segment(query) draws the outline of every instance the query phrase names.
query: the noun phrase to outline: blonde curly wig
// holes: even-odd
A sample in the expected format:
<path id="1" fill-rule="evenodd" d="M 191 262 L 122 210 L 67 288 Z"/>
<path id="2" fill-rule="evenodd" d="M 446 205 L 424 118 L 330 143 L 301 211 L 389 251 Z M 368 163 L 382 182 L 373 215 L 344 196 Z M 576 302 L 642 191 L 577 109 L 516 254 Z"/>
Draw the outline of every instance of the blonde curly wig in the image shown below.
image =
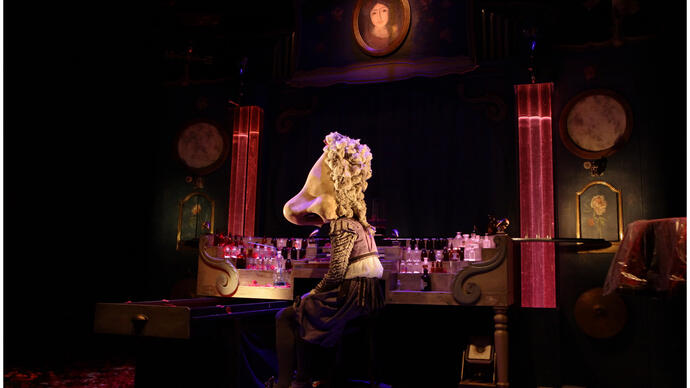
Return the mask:
<path id="1" fill-rule="evenodd" d="M 361 144 L 359 139 L 352 139 L 337 132 L 332 132 L 323 139 L 326 145 L 323 149 L 326 154 L 325 163 L 331 170 L 330 176 L 334 183 L 337 207 L 336 212 L 338 218 L 342 216 L 355 218 L 366 228 L 375 229 L 366 221 L 366 206 L 364 195 L 368 185 L 367 181 L 372 175 L 371 163 L 372 155 L 369 146 Z"/>

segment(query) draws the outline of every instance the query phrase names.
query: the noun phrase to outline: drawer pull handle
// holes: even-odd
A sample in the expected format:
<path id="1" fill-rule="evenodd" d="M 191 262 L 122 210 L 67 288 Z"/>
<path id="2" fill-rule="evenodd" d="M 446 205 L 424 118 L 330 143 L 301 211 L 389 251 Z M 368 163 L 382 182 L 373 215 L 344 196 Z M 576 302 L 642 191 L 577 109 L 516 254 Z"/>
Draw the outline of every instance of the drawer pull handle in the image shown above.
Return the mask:
<path id="1" fill-rule="evenodd" d="M 149 319 L 149 317 L 147 315 L 143 314 L 136 314 L 132 319 L 133 322 L 138 323 L 144 323 L 148 321 Z"/>

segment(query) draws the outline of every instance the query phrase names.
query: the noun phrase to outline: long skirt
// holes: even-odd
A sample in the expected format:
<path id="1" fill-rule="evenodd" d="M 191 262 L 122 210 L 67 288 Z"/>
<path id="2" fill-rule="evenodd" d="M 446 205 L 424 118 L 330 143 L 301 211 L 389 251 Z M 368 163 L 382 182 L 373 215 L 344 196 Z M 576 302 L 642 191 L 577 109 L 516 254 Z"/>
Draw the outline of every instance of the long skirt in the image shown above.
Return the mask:
<path id="1" fill-rule="evenodd" d="M 344 280 L 340 286 L 328 291 L 318 292 L 303 299 L 296 310 L 296 316 L 299 329 L 299 336 L 305 341 L 325 347 L 335 346 L 343 334 L 346 324 L 354 319 L 377 312 L 384 304 L 384 290 L 381 284 L 382 280 L 377 278 L 354 278 Z"/>

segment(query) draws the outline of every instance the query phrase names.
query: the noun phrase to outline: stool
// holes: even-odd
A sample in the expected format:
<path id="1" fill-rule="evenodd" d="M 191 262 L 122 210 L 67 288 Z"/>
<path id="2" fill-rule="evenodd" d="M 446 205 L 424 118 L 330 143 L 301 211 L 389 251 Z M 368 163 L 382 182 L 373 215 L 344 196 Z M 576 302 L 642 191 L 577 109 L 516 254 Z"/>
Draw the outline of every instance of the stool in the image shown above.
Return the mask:
<path id="1" fill-rule="evenodd" d="M 368 353 L 367 362 L 367 376 L 370 387 L 378 387 L 378 382 L 376 358 L 376 333 L 381 310 L 368 316 L 361 317 L 349 322 L 346 327 L 343 336 L 335 347 L 334 361 L 330 368 L 329 379 L 332 383 L 332 386 L 338 388 L 346 386 L 346 377 L 341 371 L 345 369 L 339 367 L 343 365 L 344 353 L 344 348 L 343 339 L 347 336 L 360 332 L 364 334 Z"/>

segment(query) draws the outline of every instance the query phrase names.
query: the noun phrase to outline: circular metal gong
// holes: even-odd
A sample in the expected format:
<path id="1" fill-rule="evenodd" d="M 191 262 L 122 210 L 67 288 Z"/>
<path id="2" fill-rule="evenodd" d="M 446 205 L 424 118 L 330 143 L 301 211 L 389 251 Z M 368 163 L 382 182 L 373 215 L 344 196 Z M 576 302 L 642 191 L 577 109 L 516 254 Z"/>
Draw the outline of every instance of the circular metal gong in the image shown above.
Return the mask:
<path id="1" fill-rule="evenodd" d="M 602 295 L 602 287 L 597 287 L 584 292 L 578 298 L 575 304 L 574 310 L 575 320 L 579 328 L 586 334 L 591 337 L 598 338 L 609 338 L 619 333 L 624 326 L 627 320 L 627 308 L 621 297 L 614 293 L 607 295 Z"/>

